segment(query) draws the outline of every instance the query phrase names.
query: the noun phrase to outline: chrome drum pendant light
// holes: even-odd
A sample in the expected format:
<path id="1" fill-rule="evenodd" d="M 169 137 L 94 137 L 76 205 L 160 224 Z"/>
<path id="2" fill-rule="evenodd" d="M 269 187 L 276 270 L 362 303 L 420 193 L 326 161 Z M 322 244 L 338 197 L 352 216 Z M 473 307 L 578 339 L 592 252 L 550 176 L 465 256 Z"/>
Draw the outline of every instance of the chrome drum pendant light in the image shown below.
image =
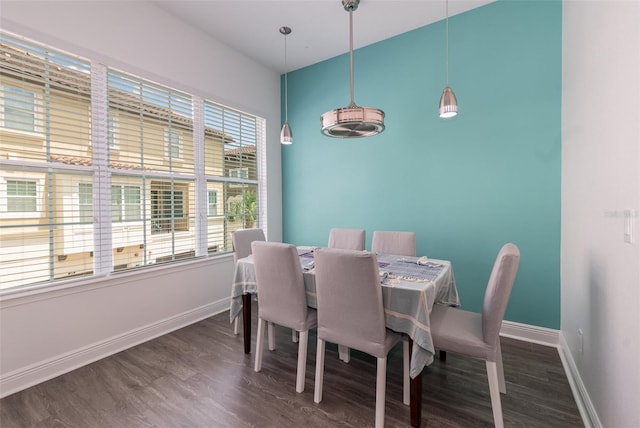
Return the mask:
<path id="1" fill-rule="evenodd" d="M 292 32 L 291 28 L 284 26 L 279 28 L 279 32 L 284 35 L 285 43 L 284 42 L 285 49 L 284 47 L 285 56 L 284 54 L 285 70 L 285 121 L 281 130 L 280 137 L 281 144 L 285 145 L 289 145 L 293 143 L 293 138 L 292 133 L 290 127 L 288 123 L 288 81 L 286 47 L 286 36 Z"/>
<path id="2" fill-rule="evenodd" d="M 321 115 L 321 132 L 330 137 L 347 138 L 373 136 L 384 131 L 385 127 L 384 122 L 384 112 L 379 109 L 371 107 L 361 107 L 356 105 L 354 101 L 353 66 L 353 13 L 358 7 L 360 0 L 342 0 L 342 4 L 345 10 L 349 12 L 350 27 L 350 104 L 346 107 L 331 110 Z"/>
<path id="3" fill-rule="evenodd" d="M 442 118 L 450 118 L 457 115 L 458 109 L 457 101 L 455 95 L 449 86 L 449 82 L 448 78 L 449 72 L 449 42 L 448 19 L 449 15 L 448 10 L 448 0 L 446 0 L 446 24 L 445 22 L 446 31 L 446 85 L 441 97 L 439 107 L 439 116 Z"/>

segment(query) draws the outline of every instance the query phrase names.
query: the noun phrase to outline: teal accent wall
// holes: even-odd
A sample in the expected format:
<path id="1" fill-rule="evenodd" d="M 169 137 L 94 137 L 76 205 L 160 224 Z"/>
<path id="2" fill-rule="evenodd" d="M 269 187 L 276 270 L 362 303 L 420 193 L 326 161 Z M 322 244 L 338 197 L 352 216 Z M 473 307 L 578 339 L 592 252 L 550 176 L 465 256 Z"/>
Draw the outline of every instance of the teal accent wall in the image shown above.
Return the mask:
<path id="1" fill-rule="evenodd" d="M 445 84 L 445 25 L 441 21 L 354 51 L 355 103 L 384 109 L 386 130 L 378 136 L 353 139 L 333 139 L 320 134 L 320 116 L 323 112 L 349 104 L 349 58 L 347 54 L 289 73 L 289 120 L 294 136 L 294 145 L 282 147 L 283 189 L 283 241 L 301 245 L 326 245 L 330 227 L 366 228 L 368 249 L 374 230 L 415 230 L 419 255 L 451 260 L 463 309 L 480 312 L 485 288 L 496 254 L 505 242 L 514 242 L 521 250 L 521 263 L 505 318 L 511 321 L 556 329 L 560 327 L 561 103 L 561 41 L 562 1 L 501 1 L 449 18 L 450 67 L 449 82 L 459 102 L 459 116 L 448 120 L 438 118 L 438 102 Z M 354 37 L 357 44 L 358 12 L 354 13 Z M 348 20 L 345 20 L 345 46 L 348 46 Z"/>

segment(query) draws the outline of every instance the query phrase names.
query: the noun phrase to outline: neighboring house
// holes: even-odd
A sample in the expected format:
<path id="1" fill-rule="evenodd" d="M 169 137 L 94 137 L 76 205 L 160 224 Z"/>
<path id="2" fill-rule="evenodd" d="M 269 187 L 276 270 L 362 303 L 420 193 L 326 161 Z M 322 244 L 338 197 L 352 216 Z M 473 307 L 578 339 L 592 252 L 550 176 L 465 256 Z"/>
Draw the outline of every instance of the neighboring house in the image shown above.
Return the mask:
<path id="1" fill-rule="evenodd" d="M 0 48 L 0 213 L 1 262 L 0 289 L 172 261 L 204 254 L 198 250 L 198 232 L 206 226 L 206 253 L 231 251 L 230 232 L 241 227 L 252 227 L 256 218 L 257 172 L 256 144 L 258 119 L 205 101 L 203 148 L 195 140 L 191 96 L 112 70 L 107 70 L 106 102 L 94 101 L 101 93 L 92 87 L 92 69 L 89 63 L 29 46 L 23 48 L 3 38 Z M 107 123 L 98 124 L 100 116 L 91 112 L 107 109 Z M 198 207 L 198 189 L 206 190 Z M 97 250 L 101 260 L 93 260 Z M 202 164 L 203 174 L 195 169 Z"/>

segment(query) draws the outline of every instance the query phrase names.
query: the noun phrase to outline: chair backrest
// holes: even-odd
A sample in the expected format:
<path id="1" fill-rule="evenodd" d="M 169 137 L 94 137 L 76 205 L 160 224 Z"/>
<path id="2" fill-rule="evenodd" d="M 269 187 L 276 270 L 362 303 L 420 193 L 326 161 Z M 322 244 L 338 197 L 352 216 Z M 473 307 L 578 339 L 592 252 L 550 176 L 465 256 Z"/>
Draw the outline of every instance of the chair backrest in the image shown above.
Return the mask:
<path id="1" fill-rule="evenodd" d="M 255 241 L 251 244 L 258 291 L 258 309 L 260 318 L 293 329 L 302 330 L 307 317 L 308 310 L 306 300 L 306 294 L 302 270 L 297 251 L 294 245 L 275 242 Z"/>
<path id="2" fill-rule="evenodd" d="M 334 248 L 355 250 L 359 250 L 361 251 L 365 249 L 365 229 L 352 229 L 332 228 L 329 233 L 328 248 Z"/>
<path id="3" fill-rule="evenodd" d="M 375 253 L 384 254 L 389 254 L 407 256 L 416 256 L 416 235 L 414 232 L 392 231 L 374 231 L 373 233 L 371 251 Z"/>
<path id="4" fill-rule="evenodd" d="M 232 240 L 234 251 L 234 262 L 241 258 L 248 257 L 251 253 L 251 245 L 253 241 L 266 241 L 263 229 L 240 229 L 242 230 L 237 230 L 232 233 Z"/>
<path id="5" fill-rule="evenodd" d="M 384 345 L 386 334 L 383 301 L 376 256 L 372 253 L 363 251 L 325 248 L 315 250 L 315 271 L 318 317 L 318 337 L 329 342 L 342 344 L 379 357 L 385 357 Z"/>
<path id="6" fill-rule="evenodd" d="M 482 329 L 484 342 L 491 346 L 495 346 L 497 342 L 501 326 L 518 268 L 520 257 L 520 253 L 518 247 L 511 243 L 507 243 L 502 247 L 497 256 L 491 273 L 485 293 L 482 312 Z"/>

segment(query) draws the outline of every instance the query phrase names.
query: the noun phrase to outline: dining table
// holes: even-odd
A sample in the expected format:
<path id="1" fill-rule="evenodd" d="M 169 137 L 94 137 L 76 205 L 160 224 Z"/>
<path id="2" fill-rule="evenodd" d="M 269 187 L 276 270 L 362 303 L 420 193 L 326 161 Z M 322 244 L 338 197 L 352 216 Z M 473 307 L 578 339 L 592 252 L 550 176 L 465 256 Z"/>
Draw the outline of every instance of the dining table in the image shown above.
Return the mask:
<path id="1" fill-rule="evenodd" d="M 405 334 L 409 337 L 410 349 L 410 419 L 412 427 L 419 427 L 421 419 L 422 389 L 422 372 L 425 367 L 433 362 L 435 351 L 430 331 L 430 313 L 434 304 L 444 304 L 459 307 L 459 297 L 450 261 L 423 257 L 404 256 L 388 254 L 376 254 L 382 290 L 386 327 L 394 331 Z M 242 311 L 244 342 L 244 353 L 250 353 L 251 331 L 251 300 L 257 296 L 259 286 L 256 281 L 253 257 L 251 255 L 237 260 L 231 291 L 230 319 L 233 323 Z M 308 307 L 317 308 L 314 260 L 314 252 L 317 247 L 305 246 L 298 246 L 297 250 L 302 269 Z"/>

